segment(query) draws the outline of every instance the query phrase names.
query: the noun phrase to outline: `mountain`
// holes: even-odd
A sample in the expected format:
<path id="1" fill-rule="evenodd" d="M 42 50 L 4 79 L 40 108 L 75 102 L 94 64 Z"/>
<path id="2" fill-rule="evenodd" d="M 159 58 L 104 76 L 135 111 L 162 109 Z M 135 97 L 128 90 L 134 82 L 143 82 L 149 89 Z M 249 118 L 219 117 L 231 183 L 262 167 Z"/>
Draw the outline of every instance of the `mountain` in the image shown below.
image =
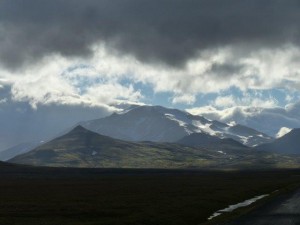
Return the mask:
<path id="1" fill-rule="evenodd" d="M 256 147 L 256 149 L 261 150 L 271 151 L 276 152 L 287 154 L 300 154 L 300 128 L 296 129 L 294 129 L 285 135 L 277 139 L 271 143 L 262 144 L 262 145 Z"/>
<path id="2" fill-rule="evenodd" d="M 204 147 L 189 147 L 181 144 L 171 143 L 137 142 L 132 142 L 120 140 L 101 135 L 86 129 L 81 126 L 77 126 L 68 133 L 40 146 L 29 152 L 15 157 L 8 161 L 12 163 L 40 166 L 63 167 L 84 167 L 117 168 L 200 168 L 223 169 L 260 168 L 279 168 L 277 167 L 292 168 L 299 167 L 300 163 L 300 157 L 284 157 L 281 155 L 260 151 L 250 150 L 246 147 L 232 146 L 229 148 L 222 148 L 222 145 L 216 148 Z"/>
<path id="3" fill-rule="evenodd" d="M 115 138 L 130 141 L 143 141 L 166 142 L 175 142 L 188 135 L 194 133 L 204 133 L 221 138 L 231 138 L 248 146 L 253 146 L 271 141 L 273 139 L 265 134 L 245 126 L 239 125 L 228 124 L 213 120 L 209 120 L 201 116 L 196 116 L 184 111 L 166 108 L 159 106 L 138 106 L 121 113 L 115 113 L 108 117 L 90 121 L 79 123 L 84 127 L 95 132 Z"/>
<path id="4" fill-rule="evenodd" d="M 0 152 L 0 160 L 2 161 L 6 161 L 20 154 L 22 154 L 28 152 L 36 147 L 40 144 L 42 144 L 39 142 L 32 142 L 28 143 L 22 143 L 7 149 Z"/>
<path id="5" fill-rule="evenodd" d="M 177 143 L 188 146 L 195 147 L 208 147 L 219 148 L 221 147 L 230 149 L 231 148 L 248 148 L 239 142 L 234 140 L 235 139 L 227 138 L 221 139 L 215 136 L 212 136 L 205 133 L 193 133 L 189 135 L 184 137 L 177 142 Z"/>
<path id="6" fill-rule="evenodd" d="M 113 158 L 116 151 L 125 150 L 132 148 L 135 148 L 135 144 L 128 143 L 120 140 L 115 140 L 115 139 L 92 132 L 80 126 L 77 126 L 72 130 L 68 133 L 49 142 L 45 144 L 40 146 L 33 150 L 27 153 L 18 156 L 8 161 L 16 163 L 21 163 L 33 165 L 70 166 L 79 167 L 84 166 L 89 167 L 93 167 L 99 162 L 94 162 L 99 156 L 103 157 L 104 161 L 106 157 Z M 105 155 L 107 152 L 109 156 Z"/>

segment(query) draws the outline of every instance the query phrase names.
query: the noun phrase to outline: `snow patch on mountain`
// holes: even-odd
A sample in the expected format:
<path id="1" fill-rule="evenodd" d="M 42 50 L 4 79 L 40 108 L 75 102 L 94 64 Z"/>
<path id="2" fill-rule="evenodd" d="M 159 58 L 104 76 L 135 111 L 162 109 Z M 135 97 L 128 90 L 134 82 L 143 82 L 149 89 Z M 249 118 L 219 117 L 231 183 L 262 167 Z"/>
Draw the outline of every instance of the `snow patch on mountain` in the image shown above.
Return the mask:
<path id="1" fill-rule="evenodd" d="M 211 123 L 202 124 L 200 121 L 194 120 L 193 119 L 192 123 L 194 126 L 198 128 L 198 129 L 195 130 L 196 133 L 199 133 L 204 132 L 209 134 L 213 136 L 219 136 L 217 135 L 222 133 L 221 132 L 213 130 L 210 126 L 211 126 Z"/>
<path id="2" fill-rule="evenodd" d="M 98 152 L 94 151 L 92 152 L 92 156 L 94 156 L 98 154 L 96 153 Z"/>
<path id="3" fill-rule="evenodd" d="M 217 151 L 218 153 L 226 155 L 228 153 L 221 151 Z"/>
<path id="4" fill-rule="evenodd" d="M 179 126 L 184 127 L 184 128 L 188 135 L 189 134 L 193 133 L 193 131 L 190 131 L 187 127 L 187 123 L 183 121 L 176 118 L 175 115 L 167 113 L 165 114 L 166 118 L 167 118 L 174 121 L 178 123 Z"/>
<path id="5" fill-rule="evenodd" d="M 277 135 L 276 133 L 276 138 L 278 138 L 282 137 L 288 133 L 292 130 L 291 128 L 283 127 L 278 131 Z"/>

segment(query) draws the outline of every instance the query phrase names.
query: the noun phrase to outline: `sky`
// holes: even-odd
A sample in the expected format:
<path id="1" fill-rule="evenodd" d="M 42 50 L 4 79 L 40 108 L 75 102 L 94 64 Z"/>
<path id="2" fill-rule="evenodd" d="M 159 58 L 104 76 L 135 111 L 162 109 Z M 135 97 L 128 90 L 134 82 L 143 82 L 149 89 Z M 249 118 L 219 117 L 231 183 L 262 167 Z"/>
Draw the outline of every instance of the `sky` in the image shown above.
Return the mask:
<path id="1" fill-rule="evenodd" d="M 0 150 L 18 143 L 35 139 L 39 140 L 53 136 L 80 121 L 104 117 L 118 110 L 124 104 L 149 104 L 177 108 L 227 122 L 234 120 L 275 135 L 281 127 L 289 128 L 300 125 L 300 22 L 300 2 L 296 0 L 156 0 L 51 0 L 0 0 Z M 276 122 L 276 126 L 264 130 L 265 124 L 259 126 L 257 119 L 271 116 L 270 124 Z"/>

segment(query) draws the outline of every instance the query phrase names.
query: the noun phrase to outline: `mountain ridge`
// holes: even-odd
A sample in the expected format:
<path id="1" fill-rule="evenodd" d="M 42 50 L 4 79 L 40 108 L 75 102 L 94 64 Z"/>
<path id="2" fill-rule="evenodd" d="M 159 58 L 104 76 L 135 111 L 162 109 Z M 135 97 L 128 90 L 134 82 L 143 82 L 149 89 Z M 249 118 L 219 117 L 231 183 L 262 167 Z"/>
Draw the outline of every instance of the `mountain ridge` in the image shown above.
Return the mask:
<path id="1" fill-rule="evenodd" d="M 130 141 L 143 141 L 166 142 L 176 142 L 182 138 L 192 133 L 204 133 L 221 138 L 231 138 L 248 146 L 253 146 L 271 141 L 273 139 L 267 135 L 248 127 L 239 124 L 235 125 L 232 125 L 213 120 L 209 120 L 204 117 L 197 115 L 193 115 L 187 112 L 176 109 L 167 108 L 160 106 L 139 106 L 118 114 L 116 113 L 104 118 L 78 123 L 89 130 L 115 138 Z"/>
<path id="2" fill-rule="evenodd" d="M 98 134 L 80 126 L 77 126 L 68 133 L 44 144 L 27 153 L 15 157 L 7 162 L 37 166 L 64 167 L 110 168 L 194 168 L 217 169 L 233 169 L 258 168 L 276 168 L 280 167 L 287 168 L 297 168 L 300 164 L 300 157 L 282 157 L 281 155 L 259 151 L 250 151 L 248 148 L 236 146 L 224 146 L 220 145 L 212 148 L 208 147 L 191 147 L 180 144 L 172 143 L 138 142 L 130 142 L 116 139 Z"/>

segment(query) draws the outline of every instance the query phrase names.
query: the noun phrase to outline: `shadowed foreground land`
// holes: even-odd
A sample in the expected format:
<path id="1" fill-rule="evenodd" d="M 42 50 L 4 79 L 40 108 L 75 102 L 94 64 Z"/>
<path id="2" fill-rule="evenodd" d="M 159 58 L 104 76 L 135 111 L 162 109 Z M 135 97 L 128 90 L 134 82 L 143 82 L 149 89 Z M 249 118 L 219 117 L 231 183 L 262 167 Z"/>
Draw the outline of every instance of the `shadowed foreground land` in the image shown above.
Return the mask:
<path id="1" fill-rule="evenodd" d="M 206 218 L 214 212 L 227 206 L 261 194 L 269 193 L 279 189 L 295 186 L 300 183 L 300 171 L 260 171 L 227 172 L 166 170 L 81 169 L 39 168 L 2 165 L 0 172 L 0 224 L 18 224 L 27 225 L 44 224 L 85 225 L 89 224 L 122 225 L 130 224 L 161 225 L 196 225 L 206 222 Z"/>

